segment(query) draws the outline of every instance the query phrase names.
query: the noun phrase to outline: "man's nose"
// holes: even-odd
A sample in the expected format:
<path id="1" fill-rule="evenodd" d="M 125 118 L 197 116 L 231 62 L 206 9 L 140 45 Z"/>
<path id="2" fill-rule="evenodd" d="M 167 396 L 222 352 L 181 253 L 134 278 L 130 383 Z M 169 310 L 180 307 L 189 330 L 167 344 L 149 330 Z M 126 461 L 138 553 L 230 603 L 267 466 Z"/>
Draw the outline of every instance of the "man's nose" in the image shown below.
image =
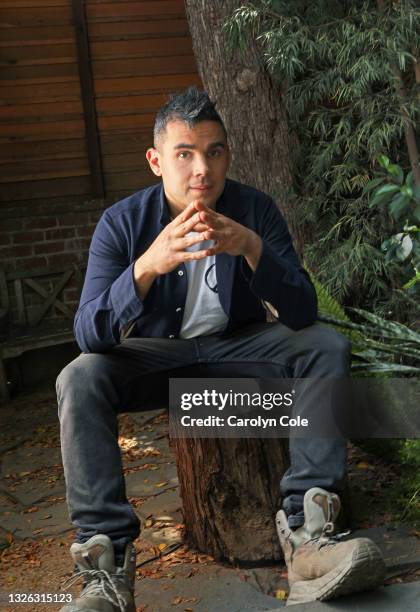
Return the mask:
<path id="1" fill-rule="evenodd" d="M 198 176 L 207 174 L 209 169 L 207 159 L 203 156 L 196 156 L 195 160 L 194 161 L 194 174 Z"/>

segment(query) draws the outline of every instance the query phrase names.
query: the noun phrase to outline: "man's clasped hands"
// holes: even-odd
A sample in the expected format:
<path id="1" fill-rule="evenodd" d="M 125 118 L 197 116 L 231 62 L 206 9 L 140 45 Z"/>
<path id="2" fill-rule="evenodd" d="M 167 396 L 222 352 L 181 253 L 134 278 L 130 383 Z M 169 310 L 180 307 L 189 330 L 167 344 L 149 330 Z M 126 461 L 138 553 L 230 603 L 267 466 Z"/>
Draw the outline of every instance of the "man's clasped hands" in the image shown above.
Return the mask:
<path id="1" fill-rule="evenodd" d="M 147 250 L 136 262 L 136 268 L 145 271 L 153 277 L 171 272 L 182 263 L 203 258 L 223 252 L 233 256 L 241 255 L 245 257 L 251 268 L 255 270 L 262 248 L 261 239 L 255 232 L 207 206 L 199 200 L 194 200 L 164 228 Z M 186 250 L 193 245 L 208 240 L 213 240 L 213 245 L 201 250 L 191 251 Z"/>

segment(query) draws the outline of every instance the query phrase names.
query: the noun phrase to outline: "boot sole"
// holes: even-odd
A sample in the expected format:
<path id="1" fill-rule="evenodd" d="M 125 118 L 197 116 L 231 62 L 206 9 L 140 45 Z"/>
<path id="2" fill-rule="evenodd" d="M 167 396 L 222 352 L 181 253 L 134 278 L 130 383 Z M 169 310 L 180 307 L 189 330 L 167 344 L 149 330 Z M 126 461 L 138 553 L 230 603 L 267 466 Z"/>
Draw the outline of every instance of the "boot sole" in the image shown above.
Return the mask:
<path id="1" fill-rule="evenodd" d="M 66 610 L 62 608 L 59 612 L 98 612 L 97 607 L 96 609 L 90 608 L 70 608 Z M 127 608 L 126 612 L 136 612 L 136 607 L 129 607 L 131 608 Z"/>
<path id="2" fill-rule="evenodd" d="M 336 568 L 320 578 L 295 582 L 291 587 L 290 593 L 286 606 L 294 605 L 314 601 L 324 601 L 352 593 L 374 589 L 382 583 L 385 577 L 385 564 L 381 553 L 377 546 L 370 540 L 363 538 L 363 542 L 353 553 L 350 558 L 345 558 Z"/>
<path id="3" fill-rule="evenodd" d="M 69 607 L 65 607 L 60 609 L 60 612 L 97 612 L 97 607 L 96 609 L 83 607 L 83 608 L 79 607 L 76 605 L 68 604 Z M 137 606 L 134 605 L 127 607 L 126 612 L 136 612 L 136 607 Z"/>

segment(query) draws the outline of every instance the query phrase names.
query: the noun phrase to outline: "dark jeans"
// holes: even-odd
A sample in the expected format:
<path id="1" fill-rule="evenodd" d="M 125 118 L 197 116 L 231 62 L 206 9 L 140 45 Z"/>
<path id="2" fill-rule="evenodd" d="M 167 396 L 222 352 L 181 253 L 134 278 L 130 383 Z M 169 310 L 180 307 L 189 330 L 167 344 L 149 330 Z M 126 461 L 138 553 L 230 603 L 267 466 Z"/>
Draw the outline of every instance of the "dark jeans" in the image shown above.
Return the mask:
<path id="1" fill-rule="evenodd" d="M 118 438 L 117 413 L 141 409 L 143 401 L 149 401 L 156 389 L 163 389 L 167 397 L 167 381 L 169 377 L 187 377 L 192 376 L 230 378 L 340 378 L 349 376 L 349 343 L 342 335 L 318 323 L 301 331 L 293 331 L 280 323 L 259 323 L 250 325 L 225 337 L 211 336 L 193 339 L 129 338 L 105 354 L 82 354 L 64 368 L 57 380 L 62 455 L 67 491 L 67 502 L 72 523 L 79 528 L 77 538 L 81 543 L 99 532 L 108 535 L 118 551 L 139 535 L 139 521 L 126 496 Z M 346 472 L 346 442 L 342 439 L 316 438 L 290 438 L 290 465 L 280 484 L 285 509 L 291 526 L 300 526 L 303 522 L 302 504 L 305 491 L 315 486 L 338 492 L 343 490 Z"/>

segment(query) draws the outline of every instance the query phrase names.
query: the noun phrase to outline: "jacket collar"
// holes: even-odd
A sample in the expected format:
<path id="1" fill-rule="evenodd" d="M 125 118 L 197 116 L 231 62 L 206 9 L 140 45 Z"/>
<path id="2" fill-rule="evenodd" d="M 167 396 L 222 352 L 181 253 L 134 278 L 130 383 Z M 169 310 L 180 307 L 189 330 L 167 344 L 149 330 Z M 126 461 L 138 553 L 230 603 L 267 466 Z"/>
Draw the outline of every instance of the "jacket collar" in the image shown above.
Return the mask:
<path id="1" fill-rule="evenodd" d="M 160 224 L 162 228 L 170 222 L 171 218 L 168 204 L 166 198 L 163 186 L 163 182 L 161 182 L 159 186 L 159 218 Z"/>

